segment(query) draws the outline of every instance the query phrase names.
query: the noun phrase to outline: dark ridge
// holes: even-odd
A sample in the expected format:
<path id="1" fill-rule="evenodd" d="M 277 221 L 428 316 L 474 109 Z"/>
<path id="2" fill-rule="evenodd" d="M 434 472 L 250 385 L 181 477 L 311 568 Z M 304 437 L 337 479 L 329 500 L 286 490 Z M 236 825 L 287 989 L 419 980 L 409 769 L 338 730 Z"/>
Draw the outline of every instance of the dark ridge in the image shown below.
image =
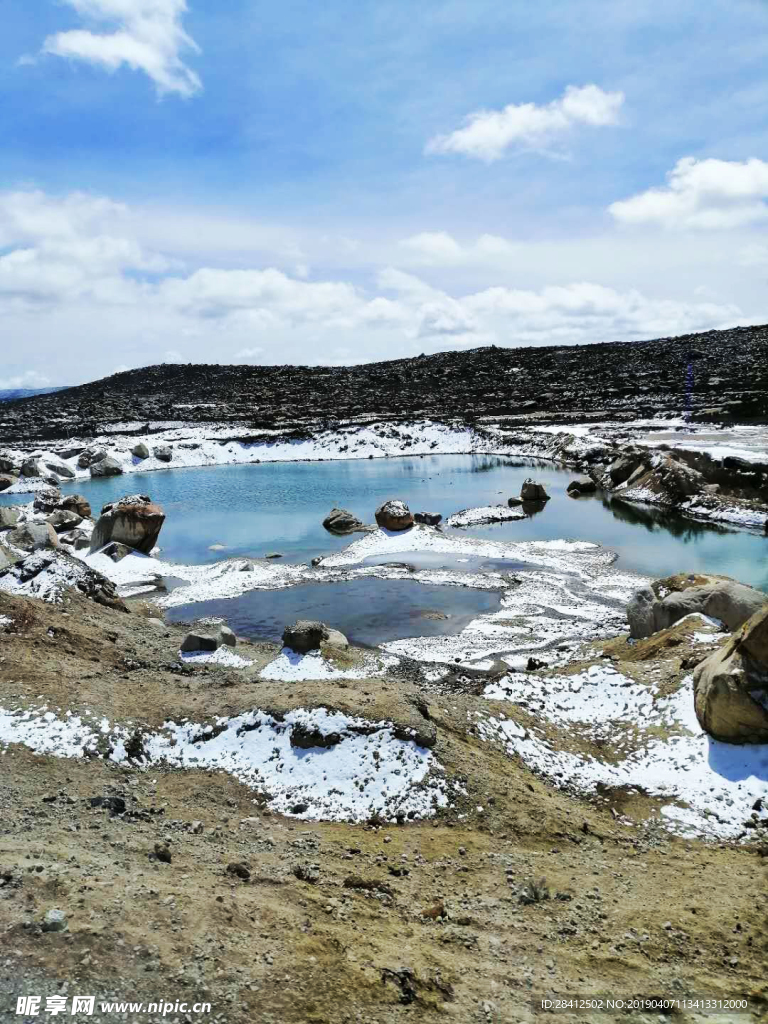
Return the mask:
<path id="1" fill-rule="evenodd" d="M 372 419 L 394 420 L 427 417 L 472 421 L 505 416 L 518 425 L 566 421 L 577 422 L 688 414 L 693 421 L 733 423 L 768 423 L 768 327 L 759 325 L 638 342 L 569 346 L 510 348 L 493 346 L 348 367 L 245 366 L 164 364 L 128 371 L 56 393 L 23 399 L 0 406 L 0 442 L 91 436 L 109 430 L 151 429 L 162 423 L 228 422 L 254 429 L 304 430 Z"/>
<path id="2" fill-rule="evenodd" d="M 66 387 L 46 387 L 48 388 L 30 389 L 19 388 L 13 389 L 0 389 L 0 402 L 15 401 L 21 399 L 58 392 L 66 389 Z"/>

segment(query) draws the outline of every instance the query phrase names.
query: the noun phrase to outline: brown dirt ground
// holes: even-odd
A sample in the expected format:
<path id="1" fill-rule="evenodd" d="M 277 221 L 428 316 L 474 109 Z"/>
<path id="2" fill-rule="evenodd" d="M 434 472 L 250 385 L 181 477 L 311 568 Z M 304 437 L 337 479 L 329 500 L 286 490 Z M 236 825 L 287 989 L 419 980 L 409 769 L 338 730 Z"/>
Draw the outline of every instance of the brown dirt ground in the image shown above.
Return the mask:
<path id="1" fill-rule="evenodd" d="M 198 667 L 181 675 L 175 666 L 181 627 L 151 627 L 139 608 L 127 616 L 74 596 L 64 608 L 0 595 L 0 615 L 12 616 L 15 630 L 0 632 L 0 706 L 38 705 L 94 712 L 152 727 L 185 715 L 198 721 L 247 710 L 323 704 L 432 731 L 436 754 L 451 776 L 465 778 L 469 795 L 460 808 L 435 820 L 391 826 L 312 823 L 276 816 L 254 801 L 255 793 L 222 772 L 119 766 L 103 759 L 65 760 L 34 754 L 19 745 L 0 753 L 0 1011 L 13 1018 L 17 994 L 85 993 L 115 999 L 211 1001 L 211 1015 L 189 1019 L 272 1024 L 406 1021 L 516 1022 L 540 1019 L 531 1007 L 532 994 L 674 995 L 683 992 L 752 998 L 753 1018 L 768 1018 L 767 858 L 763 847 L 683 840 L 659 829 L 654 801 L 613 791 L 592 802 L 561 792 L 467 730 L 467 714 L 485 703 L 470 692 L 425 692 L 414 672 L 339 683 L 266 684 L 257 675 L 275 648 L 242 646 L 257 663 L 251 671 Z M 692 652 L 684 639 L 653 651 L 616 640 L 605 647 L 616 658 L 631 650 L 633 670 L 642 672 L 643 654 L 679 666 Z M 89 797 L 124 794 L 130 813 L 114 816 L 88 802 Z M 70 931 L 44 934 L 38 926 L 51 907 L 66 911 Z M 518 896 L 527 882 L 544 878 L 551 898 L 527 905 Z M 229 863 L 247 863 L 251 877 L 244 882 L 225 871 Z M 172 863 L 150 859 L 156 843 L 169 845 Z M 315 882 L 300 881 L 293 869 L 309 865 L 318 876 Z M 564 1020 L 626 1019 L 626 1015 L 586 1014 Z M 615 819 L 612 808 L 641 822 L 631 829 Z M 372 885 L 345 886 L 351 875 Z"/>

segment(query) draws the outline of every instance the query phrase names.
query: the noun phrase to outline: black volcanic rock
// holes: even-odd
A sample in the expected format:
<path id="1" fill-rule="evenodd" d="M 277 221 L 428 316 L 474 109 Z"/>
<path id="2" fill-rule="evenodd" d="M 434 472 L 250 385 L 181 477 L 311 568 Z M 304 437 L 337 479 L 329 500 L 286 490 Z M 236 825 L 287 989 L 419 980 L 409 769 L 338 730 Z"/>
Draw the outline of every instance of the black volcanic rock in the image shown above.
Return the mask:
<path id="1" fill-rule="evenodd" d="M 313 429 L 336 426 L 340 421 L 397 420 L 427 417 L 477 422 L 483 418 L 504 416 L 508 423 L 582 422 L 688 413 L 692 420 L 725 423 L 768 422 L 768 325 L 639 342 L 568 346 L 518 348 L 492 347 L 348 367 L 161 365 L 123 372 L 89 384 L 0 405 L 0 440 L 8 442 L 97 436 L 109 424 L 134 422 L 139 434 L 154 422 L 230 422 L 253 431 L 254 442 L 268 429 L 292 430 L 295 438 L 306 437 L 310 410 Z"/>

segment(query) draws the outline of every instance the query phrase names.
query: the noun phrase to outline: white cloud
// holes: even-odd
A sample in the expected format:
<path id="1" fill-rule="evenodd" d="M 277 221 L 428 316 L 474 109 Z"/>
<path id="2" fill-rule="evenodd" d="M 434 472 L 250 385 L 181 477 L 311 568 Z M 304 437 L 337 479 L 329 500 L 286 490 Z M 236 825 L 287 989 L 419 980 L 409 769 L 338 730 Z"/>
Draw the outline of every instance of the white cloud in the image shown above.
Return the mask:
<path id="1" fill-rule="evenodd" d="M 45 40 L 42 52 L 92 64 L 114 72 L 124 65 L 144 73 L 154 82 L 159 94 L 175 93 L 185 98 L 191 97 L 202 88 L 199 76 L 182 61 L 181 54 L 186 50 L 199 50 L 195 43 L 182 27 L 182 18 L 187 10 L 186 0 L 64 0 L 87 24 L 112 26 L 113 31 L 96 32 L 86 28 L 56 33 Z"/>
<path id="2" fill-rule="evenodd" d="M 462 127 L 446 135 L 437 135 L 428 142 L 425 150 L 427 154 L 460 154 L 490 162 L 497 160 L 513 145 L 528 149 L 543 150 L 578 126 L 600 127 L 617 124 L 625 95 L 620 92 L 606 92 L 597 85 L 592 84 L 581 87 L 569 85 L 561 97 L 545 105 L 531 103 L 511 104 L 500 110 L 480 110 L 468 115 Z"/>
<path id="3" fill-rule="evenodd" d="M 667 177 L 667 187 L 651 189 L 611 205 L 608 210 L 617 221 L 631 225 L 654 224 L 673 229 L 731 229 L 766 220 L 768 216 L 768 162 L 753 158 L 744 162 L 686 157 L 679 160 Z"/>
<path id="4" fill-rule="evenodd" d="M 31 370 L 9 378 L 0 378 L 0 389 L 5 390 L 45 388 L 51 384 L 48 378 L 36 371 Z"/>
<path id="5" fill-rule="evenodd" d="M 135 222 L 130 210 L 104 199 L 80 195 L 58 198 L 35 192 L 0 195 L 0 316 L 6 336 L 24 340 L 24 364 L 13 364 L 18 348 L 3 355 L 7 377 L 36 370 L 62 384 L 113 372 L 117 351 L 126 365 L 137 366 L 159 361 L 209 362 L 213 359 L 270 363 L 335 363 L 341 352 L 352 351 L 351 362 L 418 354 L 426 345 L 438 347 L 487 344 L 520 345 L 591 342 L 666 335 L 749 322 L 735 302 L 714 301 L 703 294 L 690 300 L 656 297 L 643 290 L 585 281 L 539 286 L 487 286 L 487 267 L 470 268 L 482 283 L 468 286 L 455 280 L 451 288 L 395 266 L 381 269 L 372 281 L 368 271 L 356 281 L 340 280 L 327 270 L 325 279 L 308 281 L 272 266 L 179 268 L 160 253 L 149 252 L 131 232 Z M 464 245 L 441 232 L 411 237 L 419 244 L 394 247 L 399 252 L 420 251 L 436 261 L 436 276 L 447 267 L 455 279 L 455 261 L 499 250 L 505 256 L 513 246 L 496 236 L 486 236 Z M 170 339 L 183 340 L 184 353 L 166 348 Z M 503 281 L 520 278 L 518 269 L 503 270 Z"/>
<path id="6" fill-rule="evenodd" d="M 461 245 L 450 233 L 442 232 L 423 232 L 400 241 L 399 245 L 405 250 L 416 264 L 424 266 L 464 266 L 479 263 L 491 263 L 514 255 L 519 249 L 503 237 L 486 234 L 481 235 L 473 243 Z"/>

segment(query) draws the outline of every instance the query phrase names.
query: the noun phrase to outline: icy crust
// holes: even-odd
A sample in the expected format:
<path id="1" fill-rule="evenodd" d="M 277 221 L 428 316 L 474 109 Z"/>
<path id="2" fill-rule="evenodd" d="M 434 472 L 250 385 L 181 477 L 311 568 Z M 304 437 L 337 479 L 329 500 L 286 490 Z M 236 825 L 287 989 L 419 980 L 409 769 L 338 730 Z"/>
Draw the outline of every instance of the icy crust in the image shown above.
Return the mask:
<path id="1" fill-rule="evenodd" d="M 498 711 L 475 721 L 478 734 L 487 741 L 497 741 L 556 786 L 585 794 L 594 794 L 601 787 L 624 787 L 669 801 L 661 808 L 664 821 L 671 830 L 684 834 L 724 838 L 738 837 L 757 800 L 762 799 L 768 814 L 768 745 L 737 746 L 714 741 L 701 730 L 693 711 L 692 676 L 685 676 L 677 693 L 662 698 L 655 688 L 637 684 L 611 667 L 598 665 L 576 675 L 556 675 L 544 679 L 524 673 L 514 673 L 488 686 L 484 694 L 490 702 L 508 702 L 530 713 L 543 724 L 526 728 Z M 606 751 L 606 761 L 587 753 L 574 753 L 572 748 L 586 745 L 597 739 Z"/>
<path id="2" fill-rule="evenodd" d="M 486 659 L 491 658 L 518 667 L 522 656 L 535 654 L 551 665 L 567 659 L 567 654 L 589 640 L 614 636 L 626 628 L 623 606 L 629 596 L 646 580 L 626 574 L 617 574 L 615 580 L 607 573 L 599 574 L 585 581 L 574 574 L 526 571 L 515 573 L 515 585 L 503 593 L 500 610 L 477 618 L 468 624 L 462 632 L 453 636 L 417 637 L 383 643 L 381 647 L 390 653 L 424 662 L 458 664 L 464 667 L 487 668 Z"/>
<path id="3" fill-rule="evenodd" d="M 457 528 L 499 522 L 526 519 L 526 515 L 520 508 L 512 508 L 501 505 L 472 508 L 460 511 L 450 516 L 445 522 L 446 526 Z"/>
<path id="4" fill-rule="evenodd" d="M 265 797 L 272 810 L 306 820 L 364 821 L 376 813 L 390 821 L 401 815 L 422 819 L 449 805 L 451 786 L 440 774 L 443 770 L 433 754 L 410 739 L 398 738 L 391 722 L 372 722 L 323 709 L 294 709 L 280 721 L 259 709 L 233 718 L 220 718 L 213 725 L 167 722 L 159 732 L 141 734 L 141 755 L 129 758 L 125 744 L 137 731 L 106 722 L 92 723 L 68 713 L 63 718 L 48 710 L 17 712 L 0 708 L 0 745 L 19 743 L 34 751 L 55 756 L 77 758 L 107 750 L 109 760 L 143 769 L 164 765 L 170 768 L 224 770 Z M 292 746 L 295 729 L 318 740 L 317 746 Z"/>

